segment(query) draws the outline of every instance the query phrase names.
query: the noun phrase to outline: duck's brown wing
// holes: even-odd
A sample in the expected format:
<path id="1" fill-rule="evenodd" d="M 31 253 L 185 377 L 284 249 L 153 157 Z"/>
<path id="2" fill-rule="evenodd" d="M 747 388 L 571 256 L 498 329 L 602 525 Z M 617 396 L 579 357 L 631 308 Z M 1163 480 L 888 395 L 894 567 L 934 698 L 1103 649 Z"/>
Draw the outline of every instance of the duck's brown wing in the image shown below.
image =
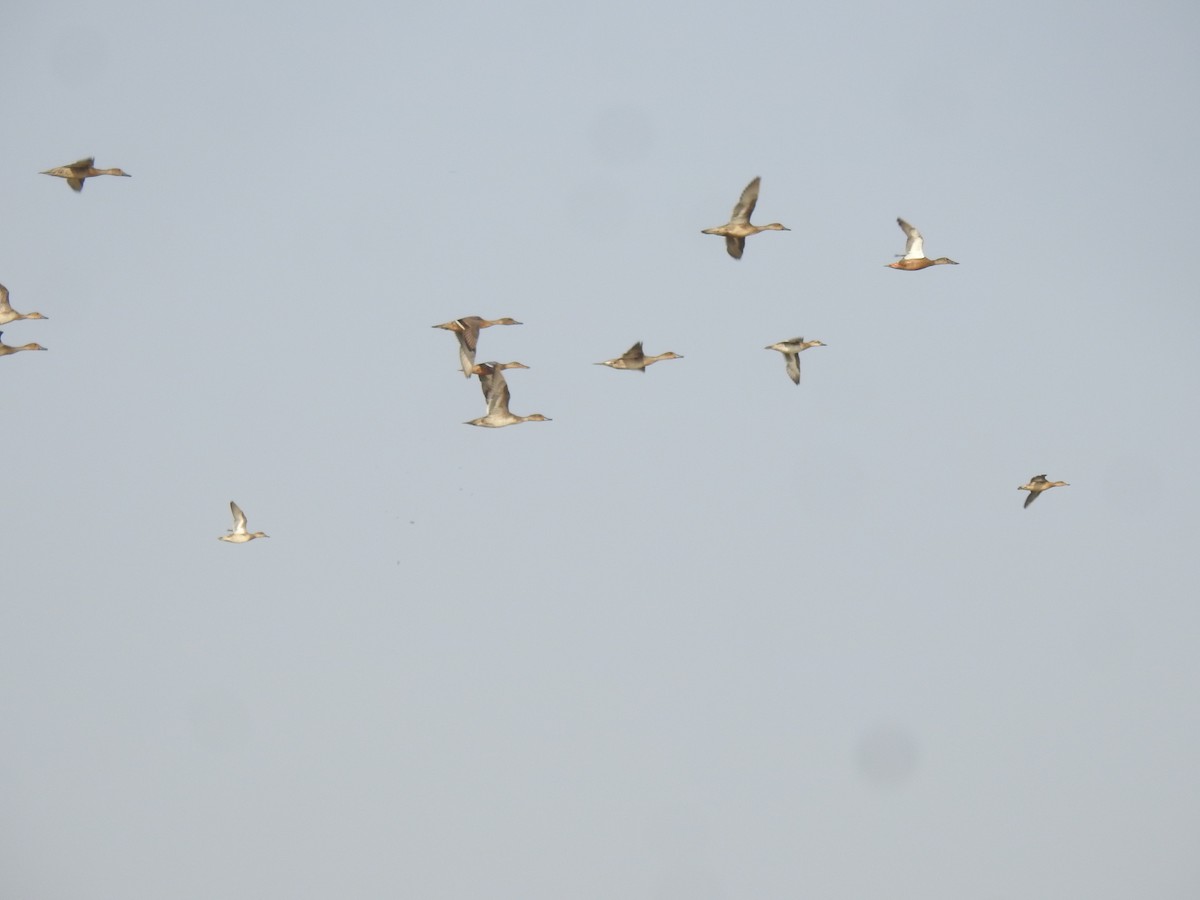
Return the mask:
<path id="1" fill-rule="evenodd" d="M 475 351 L 466 347 L 460 340 L 460 365 L 465 377 L 470 378 L 475 361 Z"/>
<path id="2" fill-rule="evenodd" d="M 498 412 L 509 413 L 510 391 L 502 371 L 494 368 L 492 373 L 488 378 L 488 386 L 486 394 L 488 409 L 488 415 L 492 415 Z"/>
<path id="3" fill-rule="evenodd" d="M 801 380 L 801 375 L 799 353 L 789 353 L 785 354 L 787 374 L 795 384 L 799 385 Z"/>
<path id="4" fill-rule="evenodd" d="M 1040 492 L 1030 491 L 1028 495 L 1023 504 L 1023 508 L 1028 508 L 1029 505 L 1038 497 Z"/>
<path id="5" fill-rule="evenodd" d="M 731 214 L 731 223 L 739 222 L 748 223 L 756 205 L 759 194 L 761 177 L 755 177 L 747 186 L 742 193 Z"/>
<path id="6" fill-rule="evenodd" d="M 84 179 L 80 178 L 67 178 L 67 182 L 71 189 L 77 192 L 81 192 L 84 185 Z"/>
<path id="7" fill-rule="evenodd" d="M 463 347 L 473 352 L 477 349 L 477 344 L 480 332 L 479 320 L 473 317 L 456 321 L 461 326 L 461 330 L 456 330 L 455 333 Z"/>
<path id="8" fill-rule="evenodd" d="M 621 359 L 632 362 L 638 362 L 644 360 L 643 341 L 638 341 L 621 356 Z"/>
<path id="9" fill-rule="evenodd" d="M 479 380 L 482 392 L 486 402 L 489 400 L 494 378 L 497 371 L 497 363 L 493 362 L 488 362 L 472 367 Z"/>
<path id="10" fill-rule="evenodd" d="M 732 258 L 741 259 L 744 251 L 745 241 L 745 237 L 737 237 L 730 235 L 726 235 L 726 241 L 727 251 Z"/>

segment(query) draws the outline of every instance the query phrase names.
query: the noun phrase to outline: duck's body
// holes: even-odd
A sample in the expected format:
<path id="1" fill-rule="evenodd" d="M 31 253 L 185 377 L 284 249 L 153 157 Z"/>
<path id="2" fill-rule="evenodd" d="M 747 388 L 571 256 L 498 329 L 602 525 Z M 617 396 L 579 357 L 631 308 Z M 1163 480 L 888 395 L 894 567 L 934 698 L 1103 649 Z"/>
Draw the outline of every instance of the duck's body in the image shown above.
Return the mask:
<path id="1" fill-rule="evenodd" d="M 791 230 L 777 222 L 760 226 L 751 224 L 749 220 L 756 206 L 760 185 L 760 177 L 755 177 L 746 187 L 734 208 L 729 222 L 724 225 L 704 230 L 700 233 L 725 236 L 727 251 L 734 259 L 739 259 L 743 256 L 746 238 L 766 230 Z"/>
<path id="2" fill-rule="evenodd" d="M 9 297 L 9 291 L 4 285 L 0 284 L 0 325 L 5 325 L 11 322 L 26 319 L 46 319 L 49 318 L 37 312 L 25 314 L 19 313 L 14 310 L 10 304 Z"/>
<path id="3" fill-rule="evenodd" d="M 1023 504 L 1023 508 L 1027 508 L 1041 493 L 1054 487 L 1063 486 L 1069 486 L 1067 482 L 1059 481 L 1051 482 L 1047 480 L 1046 474 L 1033 476 L 1027 484 L 1018 487 L 1018 490 L 1025 490 L 1030 492 Z"/>
<path id="4" fill-rule="evenodd" d="M 799 385 L 801 379 L 799 357 L 801 352 L 812 347 L 821 346 L 828 346 L 819 340 L 805 341 L 804 337 L 797 337 L 767 346 L 763 349 L 775 350 L 783 353 L 786 363 L 786 370 L 788 375 L 795 384 Z"/>
<path id="5" fill-rule="evenodd" d="M 487 320 L 477 316 L 468 316 L 450 322 L 432 326 L 433 327 L 454 332 L 459 342 L 460 364 L 465 377 L 469 378 L 472 373 L 480 330 L 495 325 L 519 325 L 523 323 L 507 317 L 496 320 Z"/>
<path id="6" fill-rule="evenodd" d="M 98 169 L 94 167 L 94 158 L 86 158 L 67 165 L 46 170 L 39 173 L 64 178 L 72 189 L 77 192 L 81 192 L 86 178 L 102 175 L 110 175 L 126 177 L 131 177 L 129 174 L 118 168 Z"/>
<path id="7" fill-rule="evenodd" d="M 493 362 L 474 366 L 472 373 L 479 375 L 489 412 L 484 416 L 464 423 L 482 427 L 497 428 L 532 421 L 552 421 L 540 413 L 522 416 L 511 413 L 509 409 L 510 393 L 503 371 L 507 368 L 528 368 L 518 363 L 503 364 Z"/>
<path id="8" fill-rule="evenodd" d="M 234 543 L 245 543 L 258 538 L 266 538 L 270 536 L 260 531 L 251 533 L 247 529 L 247 520 L 245 515 L 235 502 L 231 501 L 230 506 L 234 522 L 234 528 L 230 529 L 230 534 L 219 536 L 218 540 Z"/>
<path id="9" fill-rule="evenodd" d="M 912 271 L 923 269 L 931 266 L 948 264 L 953 265 L 959 265 L 954 261 L 945 257 L 930 259 L 926 257 L 923 247 L 923 237 L 917 229 L 901 218 L 897 218 L 897 223 L 907 236 L 906 249 L 903 257 L 887 266 L 896 269 Z"/>
<path id="10" fill-rule="evenodd" d="M 636 370 L 644 373 L 647 367 L 658 361 L 672 359 L 682 359 L 683 357 L 673 352 L 669 351 L 658 355 L 650 356 L 645 355 L 643 351 L 643 344 L 639 340 L 620 357 L 595 364 L 622 370 Z"/>
<path id="11" fill-rule="evenodd" d="M 36 343 L 31 343 L 19 346 L 12 346 L 4 344 L 0 340 L 0 357 L 10 355 L 22 351 L 43 351 L 48 349 Z M 0 332 L 1 339 L 4 332 Z"/>

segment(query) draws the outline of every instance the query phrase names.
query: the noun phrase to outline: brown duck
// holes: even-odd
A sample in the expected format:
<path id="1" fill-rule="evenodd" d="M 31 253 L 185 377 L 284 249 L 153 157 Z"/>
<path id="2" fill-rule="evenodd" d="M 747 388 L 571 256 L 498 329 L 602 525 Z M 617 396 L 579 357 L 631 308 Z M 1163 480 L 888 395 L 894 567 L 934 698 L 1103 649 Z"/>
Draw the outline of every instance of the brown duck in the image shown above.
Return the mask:
<path id="1" fill-rule="evenodd" d="M 749 220 L 754 211 L 758 199 L 761 177 L 755 177 L 746 187 L 734 208 L 729 222 L 724 225 L 704 230 L 700 233 L 725 236 L 727 251 L 734 259 L 740 259 L 743 255 L 746 237 L 768 230 L 791 230 L 781 224 L 775 223 L 760 226 L 751 224 Z"/>
<path id="2" fill-rule="evenodd" d="M 40 173 L 64 178 L 72 189 L 77 192 L 81 192 L 86 178 L 102 175 L 109 175 L 131 177 L 129 174 L 118 168 L 98 169 L 94 167 L 94 158 L 86 158 L 67 165 L 46 170 Z"/>
<path id="3" fill-rule="evenodd" d="M 905 254 L 895 262 L 886 265 L 891 268 L 911 271 L 923 269 L 931 266 L 948 264 L 953 265 L 959 265 L 955 261 L 945 257 L 930 259 L 925 256 L 923 245 L 923 237 L 917 229 L 901 218 L 897 218 L 897 222 L 906 235 L 907 239 Z"/>

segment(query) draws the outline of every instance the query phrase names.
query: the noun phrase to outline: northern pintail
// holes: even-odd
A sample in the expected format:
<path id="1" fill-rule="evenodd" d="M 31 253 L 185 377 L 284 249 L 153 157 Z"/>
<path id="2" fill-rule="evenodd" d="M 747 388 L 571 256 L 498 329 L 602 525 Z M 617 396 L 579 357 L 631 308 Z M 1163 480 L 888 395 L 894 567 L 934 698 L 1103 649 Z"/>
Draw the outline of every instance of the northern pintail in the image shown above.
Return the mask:
<path id="1" fill-rule="evenodd" d="M 743 256 L 746 237 L 767 230 L 791 230 L 781 224 L 775 223 L 759 226 L 751 224 L 749 220 L 754 211 L 758 199 L 761 177 L 755 177 L 746 187 L 734 208 L 729 222 L 721 226 L 704 230 L 700 233 L 725 236 L 728 254 L 737 260 Z"/>
<path id="2" fill-rule="evenodd" d="M 460 346 L 460 364 L 465 377 L 469 378 L 472 373 L 480 330 L 496 325 L 521 325 L 522 323 L 507 317 L 496 320 L 487 320 L 477 316 L 468 316 L 449 322 L 433 326 L 432 327 L 451 331 L 455 333 Z"/>
<path id="3" fill-rule="evenodd" d="M 229 534 L 220 536 L 219 540 L 235 543 L 243 543 L 251 541 L 257 538 L 266 538 L 270 536 L 260 531 L 251 533 L 247 529 L 247 518 L 236 502 L 230 501 L 230 507 L 232 512 L 234 525 Z"/>
<path id="4" fill-rule="evenodd" d="M 799 353 L 812 347 L 821 346 L 828 346 L 819 340 L 805 341 L 804 337 L 797 337 L 769 345 L 764 348 L 781 352 L 785 358 L 787 374 L 795 384 L 799 385 L 801 377 Z"/>
<path id="5" fill-rule="evenodd" d="M 639 340 L 620 357 L 594 364 L 608 366 L 615 369 L 628 370 L 637 370 L 644 373 L 647 367 L 660 360 L 680 359 L 684 357 L 670 351 L 654 356 L 646 356 L 643 351 L 643 344 Z"/>
<path id="6" fill-rule="evenodd" d="M 43 351 L 48 349 L 36 343 L 31 343 L 20 346 L 12 346 L 4 344 L 0 340 L 0 356 L 7 356 L 22 351 Z M 1 339 L 4 332 L 0 332 Z"/>
<path id="7" fill-rule="evenodd" d="M 67 165 L 46 170 L 40 173 L 64 178 L 74 191 L 81 192 L 86 178 L 102 175 L 109 175 L 131 177 L 129 174 L 118 168 L 98 169 L 94 167 L 94 158 L 86 158 Z"/>
<path id="8" fill-rule="evenodd" d="M 901 218 L 897 218 L 898 224 L 907 236 L 906 249 L 903 257 L 895 262 L 886 265 L 891 268 L 905 270 L 918 270 L 931 266 L 944 264 L 959 265 L 955 261 L 945 257 L 934 259 L 926 258 L 923 246 L 923 237 L 917 229 Z"/>
<path id="9" fill-rule="evenodd" d="M 510 393 L 503 371 L 507 368 L 529 368 L 519 363 L 502 364 L 492 362 L 473 366 L 473 374 L 479 375 L 487 405 L 488 411 L 485 416 L 468 421 L 464 424 L 495 428 L 532 421 L 552 421 L 540 413 L 523 416 L 512 414 L 509 409 Z"/>
<path id="10" fill-rule="evenodd" d="M 1027 508 L 1041 493 L 1051 488 L 1061 486 L 1069 486 L 1068 482 L 1058 481 L 1052 482 L 1048 481 L 1045 474 L 1033 476 L 1027 484 L 1018 487 L 1018 490 L 1026 490 L 1030 492 L 1023 505 L 1023 508 Z"/>
<path id="11" fill-rule="evenodd" d="M 4 285 L 0 284 L 0 325 L 5 325 L 11 322 L 24 319 L 47 319 L 47 317 L 38 312 L 24 314 L 16 312 L 10 304 L 9 295 L 9 291 Z"/>

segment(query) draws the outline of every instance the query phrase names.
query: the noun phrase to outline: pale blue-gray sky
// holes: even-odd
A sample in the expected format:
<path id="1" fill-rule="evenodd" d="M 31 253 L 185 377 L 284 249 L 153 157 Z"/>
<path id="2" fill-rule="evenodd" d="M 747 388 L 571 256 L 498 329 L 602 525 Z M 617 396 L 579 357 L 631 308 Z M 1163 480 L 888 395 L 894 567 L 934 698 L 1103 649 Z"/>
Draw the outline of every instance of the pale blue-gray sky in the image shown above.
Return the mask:
<path id="1" fill-rule="evenodd" d="M 1197 9 L 1192 3 L 927 3 L 914 15 L 891 3 L 370 4 L 67 2 L 5 10 L 0 275 L 16 307 L 51 319 L 7 325 L 4 340 L 51 348 L 1 359 L 0 897 L 24 900 L 306 900 L 333 896 L 579 900 L 1193 898 L 1200 894 L 1200 727 L 1196 531 L 1196 377 Z M 555 421 L 493 431 L 461 425 L 484 411 L 479 388 L 458 374 L 454 337 L 428 326 L 470 313 L 525 322 L 483 333 L 480 358 L 527 362 L 509 377 L 516 413 L 543 412 Z M 757 218 L 793 228 L 752 238 L 740 263 L 700 229 L 720 224 L 752 176 L 764 178 Z M 962 265 L 909 274 L 884 268 L 903 247 L 897 214 Z M 81 196 L 37 171 L 89 155 L 134 177 L 90 180 Z M 685 355 L 642 376 L 594 366 L 637 341 Z M 766 344 L 799 334 L 819 338 L 796 389 Z M 223 545 L 232 498 L 272 540 Z M 1040 471 L 1071 483 L 1023 511 L 1017 486 Z"/>

